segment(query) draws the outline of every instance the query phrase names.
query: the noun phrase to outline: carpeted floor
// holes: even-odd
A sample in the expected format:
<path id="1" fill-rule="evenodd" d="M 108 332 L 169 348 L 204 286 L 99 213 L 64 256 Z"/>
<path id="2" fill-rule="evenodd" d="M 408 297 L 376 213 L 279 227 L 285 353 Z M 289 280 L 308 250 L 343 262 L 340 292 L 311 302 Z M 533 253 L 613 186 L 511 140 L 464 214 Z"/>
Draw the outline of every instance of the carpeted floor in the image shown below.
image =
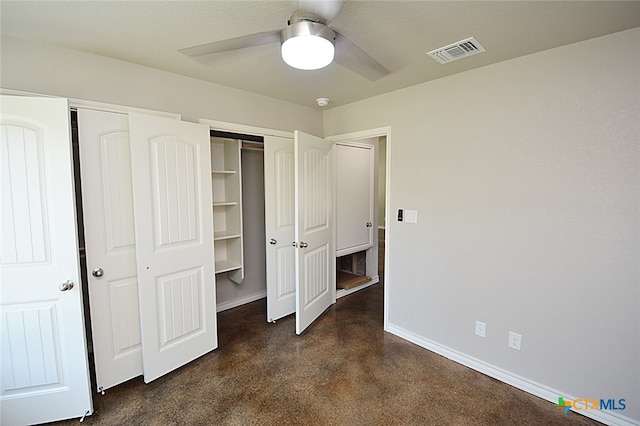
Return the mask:
<path id="1" fill-rule="evenodd" d="M 378 284 L 341 299 L 301 336 L 295 336 L 295 317 L 289 316 L 272 325 L 265 322 L 265 299 L 218 314 L 219 349 L 149 384 L 138 378 L 94 396 L 95 413 L 83 421 L 89 425 L 395 425 L 594 425 L 598 423 L 571 412 L 565 415 L 551 403 L 530 395 L 437 355 L 383 331 L 383 284 Z M 77 419 L 57 424 L 78 424 Z"/>

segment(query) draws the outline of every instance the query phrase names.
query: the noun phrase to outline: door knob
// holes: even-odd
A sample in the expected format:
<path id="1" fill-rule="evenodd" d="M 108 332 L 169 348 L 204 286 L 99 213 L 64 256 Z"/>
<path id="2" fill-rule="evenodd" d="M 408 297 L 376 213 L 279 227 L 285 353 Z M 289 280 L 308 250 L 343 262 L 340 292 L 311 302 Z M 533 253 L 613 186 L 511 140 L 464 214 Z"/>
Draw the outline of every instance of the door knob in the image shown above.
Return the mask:
<path id="1" fill-rule="evenodd" d="M 65 282 L 61 284 L 60 283 L 59 290 L 62 291 L 67 291 L 71 290 L 74 286 L 74 283 L 71 281 L 69 280 Z"/>
<path id="2" fill-rule="evenodd" d="M 97 278 L 99 278 L 103 276 L 104 274 L 104 272 L 102 268 L 96 268 L 92 271 L 92 275 Z"/>
<path id="3" fill-rule="evenodd" d="M 273 245 L 277 244 L 277 240 L 273 238 L 272 237 L 269 241 L 269 244 Z"/>
<path id="4" fill-rule="evenodd" d="M 372 223 L 371 222 L 367 222 L 366 225 L 366 227 L 372 227 Z"/>
<path id="5" fill-rule="evenodd" d="M 301 241 L 299 245 L 300 248 L 304 248 L 308 247 L 308 244 L 302 241 Z"/>

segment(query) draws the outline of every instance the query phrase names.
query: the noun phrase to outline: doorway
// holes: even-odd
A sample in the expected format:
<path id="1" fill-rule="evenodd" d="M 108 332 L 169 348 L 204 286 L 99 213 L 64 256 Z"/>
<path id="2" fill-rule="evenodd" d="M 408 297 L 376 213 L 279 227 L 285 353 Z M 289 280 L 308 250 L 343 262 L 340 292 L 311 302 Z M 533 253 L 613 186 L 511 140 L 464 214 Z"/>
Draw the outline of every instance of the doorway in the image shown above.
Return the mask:
<path id="1" fill-rule="evenodd" d="M 335 141 L 336 173 L 336 254 L 337 282 L 336 297 L 339 298 L 380 282 L 384 266 L 379 260 L 385 260 L 380 251 L 384 249 L 385 193 L 385 174 L 386 144 L 384 135 L 364 138 Z"/>
<path id="2" fill-rule="evenodd" d="M 232 271 L 216 273 L 217 312 L 234 308 L 266 297 L 266 277 L 264 209 L 265 198 L 264 187 L 264 168 L 263 137 L 244 133 L 210 130 L 212 147 L 224 143 L 233 144 L 238 153 L 237 165 L 227 167 L 238 171 L 239 182 L 238 189 L 229 186 L 229 179 L 237 179 L 233 176 L 222 177 L 227 183 L 227 200 L 240 202 L 239 209 L 241 213 L 237 219 L 239 224 L 231 226 L 232 214 L 237 207 L 233 206 L 214 206 L 214 223 L 222 224 L 228 231 L 233 227 L 238 228 L 225 237 L 240 235 L 242 239 L 241 245 L 228 239 L 224 240 L 225 236 L 215 237 L 223 228 L 213 229 L 216 247 L 216 261 L 222 259 L 220 246 L 228 245 L 222 256 L 232 257 L 230 251 L 240 246 L 237 262 L 243 267 L 242 279 L 237 278 L 238 274 Z M 213 184 L 213 192 L 221 186 Z M 236 192 L 240 194 L 230 194 L 231 191 Z M 227 218 L 220 218 L 224 214 Z M 214 193 L 214 199 L 218 198 Z"/>
<path id="3" fill-rule="evenodd" d="M 379 282 L 383 285 L 384 297 L 384 329 L 387 330 L 388 316 L 388 289 L 390 284 L 388 280 L 389 272 L 389 246 L 390 238 L 388 222 L 392 216 L 390 214 L 390 179 L 391 173 L 389 160 L 391 149 L 391 127 L 382 127 L 362 131 L 326 137 L 325 139 L 334 143 L 354 141 L 354 142 L 374 138 L 377 144 L 375 163 L 376 167 L 377 191 L 376 221 L 374 225 L 377 230 L 376 254 L 377 258 Z M 367 283 L 364 286 L 341 292 L 341 297 L 366 287 Z"/>

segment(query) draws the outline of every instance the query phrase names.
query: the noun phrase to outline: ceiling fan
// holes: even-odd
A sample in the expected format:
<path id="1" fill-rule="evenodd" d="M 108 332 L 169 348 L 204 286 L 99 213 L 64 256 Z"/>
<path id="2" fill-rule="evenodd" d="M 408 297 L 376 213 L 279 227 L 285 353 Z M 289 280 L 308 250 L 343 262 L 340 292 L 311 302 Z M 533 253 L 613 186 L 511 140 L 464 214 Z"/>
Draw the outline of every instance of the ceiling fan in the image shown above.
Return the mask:
<path id="1" fill-rule="evenodd" d="M 295 68 L 302 69 L 318 69 L 326 66 L 333 61 L 370 80 L 375 81 L 390 73 L 387 69 L 348 39 L 327 25 L 337 16 L 345 0 L 298 0 L 298 7 L 289 20 L 286 27 L 282 30 L 269 31 L 256 33 L 181 49 L 178 51 L 188 56 L 195 57 L 279 42 L 281 43 L 281 53 L 284 61 Z"/>

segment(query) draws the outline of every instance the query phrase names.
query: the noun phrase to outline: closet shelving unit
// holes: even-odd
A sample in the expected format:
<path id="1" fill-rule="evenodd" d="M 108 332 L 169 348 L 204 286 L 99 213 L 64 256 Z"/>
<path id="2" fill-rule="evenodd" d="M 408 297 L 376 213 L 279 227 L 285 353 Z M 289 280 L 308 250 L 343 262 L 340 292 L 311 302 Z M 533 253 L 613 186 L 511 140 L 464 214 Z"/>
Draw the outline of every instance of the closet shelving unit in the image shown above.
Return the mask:
<path id="1" fill-rule="evenodd" d="M 237 283 L 241 282 L 244 277 L 243 249 L 242 210 L 241 158 L 240 153 L 241 141 L 237 140 L 217 137 L 211 137 L 211 172 L 212 186 L 215 269 L 216 274 L 226 273 L 229 279 Z"/>

